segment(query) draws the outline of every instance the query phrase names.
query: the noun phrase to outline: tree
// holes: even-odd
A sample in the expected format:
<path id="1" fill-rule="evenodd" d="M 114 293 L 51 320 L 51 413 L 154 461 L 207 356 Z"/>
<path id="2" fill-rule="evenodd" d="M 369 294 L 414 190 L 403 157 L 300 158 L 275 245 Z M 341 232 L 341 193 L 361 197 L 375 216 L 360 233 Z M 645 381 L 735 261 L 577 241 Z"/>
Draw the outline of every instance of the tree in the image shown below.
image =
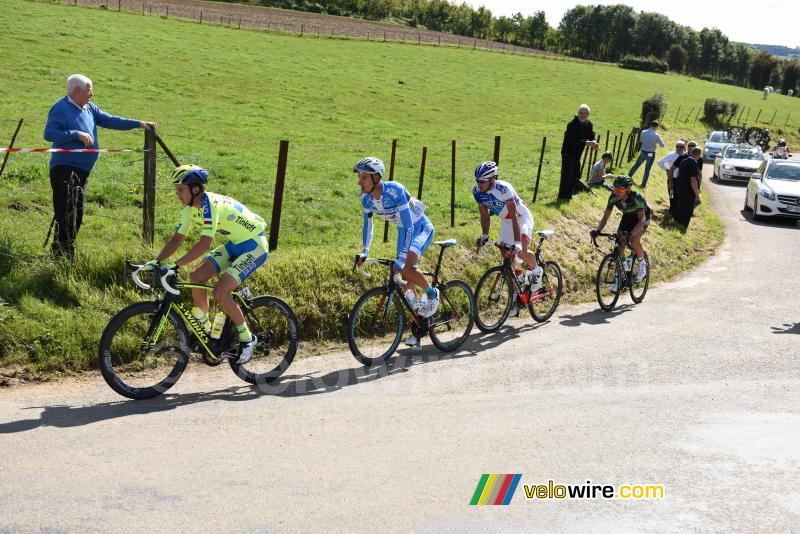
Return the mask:
<path id="1" fill-rule="evenodd" d="M 535 48 L 542 48 L 549 26 L 546 20 L 544 11 L 538 11 L 532 16 L 527 17 L 521 26 L 520 31 L 520 38 L 523 44 Z"/>
<path id="2" fill-rule="evenodd" d="M 671 71 L 680 73 L 685 69 L 688 61 L 688 53 L 680 44 L 676 43 L 670 47 L 668 54 L 668 63 Z"/>
<path id="3" fill-rule="evenodd" d="M 771 77 L 778 64 L 778 59 L 768 53 L 760 53 L 753 61 L 749 75 L 750 86 L 757 89 L 760 89 L 768 85 Z"/>
<path id="4" fill-rule="evenodd" d="M 699 34 L 700 44 L 700 52 L 699 65 L 702 72 L 708 74 L 717 74 L 723 57 L 725 48 L 728 43 L 727 37 L 715 28 L 709 29 L 704 27 Z"/>
<path id="5" fill-rule="evenodd" d="M 794 60 L 787 63 L 784 68 L 783 77 L 781 88 L 785 95 L 790 89 L 796 92 L 798 88 L 798 80 L 800 80 L 800 62 Z"/>
<path id="6" fill-rule="evenodd" d="M 669 18 L 661 14 L 655 13 L 642 12 L 637 16 L 633 32 L 633 45 L 637 55 L 642 56 L 646 56 L 653 55 L 657 57 L 663 57 L 669 46 L 677 40 L 677 27 Z"/>

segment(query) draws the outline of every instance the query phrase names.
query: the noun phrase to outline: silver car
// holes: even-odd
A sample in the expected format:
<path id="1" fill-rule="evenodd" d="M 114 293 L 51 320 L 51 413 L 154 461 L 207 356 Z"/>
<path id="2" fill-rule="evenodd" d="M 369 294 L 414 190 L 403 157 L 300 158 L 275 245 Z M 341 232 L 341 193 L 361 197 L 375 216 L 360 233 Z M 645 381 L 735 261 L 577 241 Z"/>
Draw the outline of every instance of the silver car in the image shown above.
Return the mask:
<path id="1" fill-rule="evenodd" d="M 731 180 L 749 181 L 751 176 L 765 159 L 765 157 L 760 147 L 755 147 L 748 144 L 741 144 L 737 145 L 727 145 L 715 159 L 713 175 L 715 179 L 722 181 Z"/>
<path id="2" fill-rule="evenodd" d="M 703 152 L 703 160 L 711 162 L 715 157 L 721 153 L 722 149 L 730 143 L 730 141 L 724 131 L 712 131 L 709 136 L 704 145 Z"/>

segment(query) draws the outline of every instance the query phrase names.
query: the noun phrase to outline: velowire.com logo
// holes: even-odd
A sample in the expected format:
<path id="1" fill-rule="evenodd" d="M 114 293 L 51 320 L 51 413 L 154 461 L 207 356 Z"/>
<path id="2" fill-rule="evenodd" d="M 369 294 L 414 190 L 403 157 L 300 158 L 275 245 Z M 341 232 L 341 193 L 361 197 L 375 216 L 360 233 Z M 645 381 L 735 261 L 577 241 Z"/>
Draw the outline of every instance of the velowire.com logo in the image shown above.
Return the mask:
<path id="1" fill-rule="evenodd" d="M 522 474 L 482 474 L 469 505 L 508 505 L 514 494 Z"/>

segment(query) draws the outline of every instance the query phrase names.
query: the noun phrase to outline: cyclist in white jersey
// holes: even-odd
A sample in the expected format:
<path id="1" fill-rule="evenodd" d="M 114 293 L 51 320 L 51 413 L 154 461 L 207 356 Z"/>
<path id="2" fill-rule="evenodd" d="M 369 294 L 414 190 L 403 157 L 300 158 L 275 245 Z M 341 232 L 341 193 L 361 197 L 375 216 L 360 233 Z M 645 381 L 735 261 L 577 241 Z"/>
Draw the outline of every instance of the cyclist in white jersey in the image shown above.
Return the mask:
<path id="1" fill-rule="evenodd" d="M 363 211 L 363 221 L 362 238 L 363 249 L 358 261 L 359 265 L 367 258 L 371 243 L 373 231 L 373 213 L 398 227 L 395 268 L 407 283 L 406 296 L 412 304 L 417 300 L 414 288 L 418 287 L 425 290 L 417 311 L 422 317 L 431 317 L 439 306 L 439 291 L 431 286 L 416 264 L 433 240 L 434 230 L 433 225 L 424 213 L 426 205 L 410 195 L 404 186 L 395 181 L 383 182 L 382 177 L 385 172 L 385 166 L 379 158 L 367 157 L 358 161 L 354 167 L 354 172 L 358 173 Z M 405 343 L 410 346 L 415 346 L 419 342 L 413 334 Z"/>
<path id="2" fill-rule="evenodd" d="M 500 242 L 514 246 L 516 254 L 523 260 L 528 268 L 525 274 L 525 284 L 530 284 L 532 293 L 541 288 L 542 268 L 537 265 L 535 253 L 529 250 L 534 222 L 532 214 L 526 205 L 516 193 L 513 187 L 509 182 L 498 180 L 498 165 L 492 161 L 487 161 L 480 164 L 475 168 L 474 177 L 477 183 L 473 190 L 473 195 L 479 206 L 483 235 L 476 240 L 479 247 L 487 243 L 491 222 L 490 215 L 496 215 L 501 219 Z M 516 308 L 512 308 L 512 316 L 518 313 Z"/>

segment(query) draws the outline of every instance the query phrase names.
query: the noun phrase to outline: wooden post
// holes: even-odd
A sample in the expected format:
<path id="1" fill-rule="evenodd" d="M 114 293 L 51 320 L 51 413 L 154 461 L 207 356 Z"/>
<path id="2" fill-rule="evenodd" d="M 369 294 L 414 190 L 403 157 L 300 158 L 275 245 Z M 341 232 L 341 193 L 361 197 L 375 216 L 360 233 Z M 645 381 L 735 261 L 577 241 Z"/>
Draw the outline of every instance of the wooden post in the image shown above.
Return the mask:
<path id="1" fill-rule="evenodd" d="M 497 135 L 496 135 L 494 139 L 494 145 L 493 160 L 498 166 L 499 164 L 500 154 L 500 150 L 501 136 Z"/>
<path id="2" fill-rule="evenodd" d="M 383 42 L 386 42 L 386 31 L 384 31 L 383 34 Z"/>
<path id="3" fill-rule="evenodd" d="M 774 119 L 777 113 L 777 109 L 776 109 L 769 123 L 770 126 L 772 126 Z"/>
<path id="4" fill-rule="evenodd" d="M 697 123 L 696 122 L 698 119 L 701 112 L 702 108 L 698 108 L 698 109 L 697 113 L 693 122 L 693 125 Z"/>
<path id="5" fill-rule="evenodd" d="M 240 15 L 238 22 L 238 29 L 242 29 L 241 28 L 242 17 Z"/>
<path id="6" fill-rule="evenodd" d="M 439 36 L 438 39 L 438 46 L 441 46 L 441 36 Z"/>
<path id="7" fill-rule="evenodd" d="M 546 135 L 543 139 L 542 147 L 540 154 L 540 161 L 539 159 L 537 174 L 533 199 L 532 198 L 532 203 L 535 203 L 537 198 L 539 186 L 542 167 L 543 161 L 543 157 L 546 146 L 547 139 Z"/>
<path id="8" fill-rule="evenodd" d="M 610 130 L 607 130 L 605 142 L 605 146 L 604 151 L 608 151 L 608 147 L 610 134 Z"/>
<path id="9" fill-rule="evenodd" d="M 690 110 L 690 111 L 685 120 L 685 122 L 688 122 L 691 118 L 692 115 L 694 111 L 694 107 L 693 106 Z"/>
<path id="10" fill-rule="evenodd" d="M 155 138 L 158 143 L 176 167 L 180 166 L 179 162 L 170 150 L 166 145 L 163 140 L 157 132 L 154 132 Z"/>
<path id="11" fill-rule="evenodd" d="M 18 133 L 24 121 L 22 117 L 19 121 L 14 133 L 8 146 L 8 148 L 13 148 L 14 143 Z M 0 166 L 0 176 L 2 176 L 3 171 L 5 167 L 10 154 L 10 152 L 6 152 L 3 161 L 2 166 Z"/>
<path id="12" fill-rule="evenodd" d="M 300 34 L 301 38 L 304 34 L 304 24 L 301 24 Z"/>
<path id="13" fill-rule="evenodd" d="M 738 116 L 736 123 L 740 123 L 742 115 L 743 115 L 745 108 L 745 106 L 743 106 L 740 112 L 739 118 Z"/>
<path id="14" fill-rule="evenodd" d="M 118 12 L 122 11 L 121 10 L 121 0 L 118 0 Z"/>
<path id="15" fill-rule="evenodd" d="M 418 45 L 422 44 L 421 43 L 421 35 L 422 34 L 418 33 Z"/>
<path id="16" fill-rule="evenodd" d="M 787 118 L 785 124 L 785 128 L 788 127 L 789 117 L 790 119 L 790 114 L 787 114 Z"/>
<path id="17" fill-rule="evenodd" d="M 154 225 L 155 205 L 156 183 L 156 141 L 155 132 L 151 130 L 145 130 L 143 155 L 144 154 L 143 223 L 143 240 L 148 244 L 152 244 L 154 240 Z"/>
<path id="18" fill-rule="evenodd" d="M 202 24 L 203 20 L 203 12 L 204 11 L 200 10 L 200 24 Z"/>
<path id="19" fill-rule="evenodd" d="M 165 19 L 166 17 L 168 20 L 169 12 L 169 5 L 166 5 Z"/>
<path id="20" fill-rule="evenodd" d="M 674 121 L 677 123 L 679 114 L 682 106 L 680 104 L 676 113 Z"/>
<path id="21" fill-rule="evenodd" d="M 393 181 L 394 175 L 395 163 L 396 157 L 397 139 L 393 139 L 392 142 L 390 161 L 389 174 L 389 181 Z M 383 243 L 386 243 L 388 239 L 388 228 L 389 224 L 386 220 L 384 227 Z"/>
<path id="22" fill-rule="evenodd" d="M 748 108 L 746 116 L 745 115 L 744 123 L 747 123 L 749 116 L 750 113 L 752 109 L 752 107 L 750 108 Z"/>
<path id="23" fill-rule="evenodd" d="M 427 147 L 423 146 L 422 153 L 419 179 L 417 200 L 422 200 L 423 187 L 426 163 L 427 151 Z"/>
<path id="24" fill-rule="evenodd" d="M 758 121 L 762 112 L 762 108 L 761 110 L 760 108 L 757 116 L 754 122 L 754 124 L 758 124 Z"/>
<path id="25" fill-rule="evenodd" d="M 456 140 L 452 140 L 451 143 L 451 219 L 450 226 L 453 227 L 454 225 L 455 193 L 456 173 Z"/>
<path id="26" fill-rule="evenodd" d="M 282 204 L 288 153 L 289 141 L 281 139 L 279 149 L 279 155 L 277 169 L 272 215 L 269 238 L 269 250 L 272 251 L 276 249 L 278 245 L 279 230 L 280 224 Z"/>

